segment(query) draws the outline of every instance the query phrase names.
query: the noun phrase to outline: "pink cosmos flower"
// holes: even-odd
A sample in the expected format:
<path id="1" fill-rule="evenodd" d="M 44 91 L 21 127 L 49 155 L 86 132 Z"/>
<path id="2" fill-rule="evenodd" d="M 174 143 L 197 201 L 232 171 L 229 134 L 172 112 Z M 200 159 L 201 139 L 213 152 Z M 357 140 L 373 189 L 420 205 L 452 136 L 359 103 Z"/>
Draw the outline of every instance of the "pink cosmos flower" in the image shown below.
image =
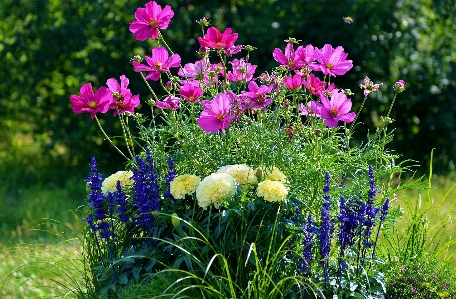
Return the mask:
<path id="1" fill-rule="evenodd" d="M 143 72 L 141 71 L 150 72 L 144 77 L 148 80 L 158 81 L 161 73 L 170 71 L 169 69 L 173 67 L 179 67 L 181 60 L 180 56 L 177 54 L 173 54 L 170 58 L 166 48 L 162 47 L 152 48 L 152 57 L 146 56 L 145 55 L 145 59 L 149 66 L 140 63 L 136 61 L 133 61 L 133 64 L 135 72 Z"/>
<path id="2" fill-rule="evenodd" d="M 238 46 L 233 46 L 225 50 L 224 49 L 224 54 L 230 57 L 233 55 L 238 53 L 242 51 L 243 47 L 242 45 L 236 45 Z"/>
<path id="3" fill-rule="evenodd" d="M 257 67 L 257 66 L 247 62 L 242 58 L 240 59 L 234 59 L 229 63 L 232 64 L 232 71 L 227 73 L 227 79 L 232 82 L 244 82 L 251 81 L 253 78 L 254 73 Z"/>
<path id="4" fill-rule="evenodd" d="M 225 128 L 229 127 L 231 120 L 235 118 L 235 116 L 230 114 L 231 104 L 231 100 L 229 95 L 225 93 L 216 95 L 214 99 L 208 104 L 204 105 L 205 109 L 201 113 L 200 117 L 197 120 L 198 125 L 205 131 L 209 133 L 215 133 L 221 129 L 224 134 L 225 132 Z"/>
<path id="5" fill-rule="evenodd" d="M 111 104 L 113 100 L 112 94 L 107 87 L 100 87 L 94 94 L 91 83 L 88 83 L 83 85 L 80 89 L 80 96 L 74 94 L 70 96 L 70 101 L 72 104 L 72 109 L 74 113 L 79 114 L 85 112 L 89 112 L 92 119 L 94 118 L 96 113 L 105 113 L 108 111 Z"/>
<path id="6" fill-rule="evenodd" d="M 365 78 L 359 86 L 360 86 L 360 89 L 364 89 L 364 96 L 366 99 L 369 93 L 378 91 L 381 86 L 383 86 L 383 83 L 375 84 L 366 76 Z"/>
<path id="7" fill-rule="evenodd" d="M 313 56 L 313 52 L 309 49 L 305 49 L 301 46 L 297 47 L 296 52 L 293 47 L 293 43 L 288 43 L 285 49 L 284 53 L 278 48 L 273 49 L 273 55 L 274 59 L 282 65 L 287 67 L 291 70 L 302 68 L 310 62 L 314 60 Z"/>
<path id="8" fill-rule="evenodd" d="M 205 56 L 203 59 L 199 60 L 194 63 L 188 63 L 183 66 L 183 68 L 179 68 L 178 75 L 186 79 L 182 83 L 196 81 L 203 81 L 209 85 L 209 73 L 211 66 L 209 59 Z"/>
<path id="9" fill-rule="evenodd" d="M 336 76 L 337 75 L 343 75 L 353 67 L 352 60 L 345 60 L 348 54 L 342 51 L 345 51 L 341 45 L 334 49 L 330 44 L 326 44 L 322 49 L 315 48 L 314 56 L 318 63 L 313 64 L 309 64 L 310 68 L 315 71 L 322 71 L 326 75 Z"/>
<path id="10" fill-rule="evenodd" d="M 399 80 L 393 85 L 394 89 L 397 93 L 401 93 L 402 92 L 405 90 L 405 84 L 404 80 Z"/>
<path id="11" fill-rule="evenodd" d="M 306 105 L 302 104 L 303 103 L 299 104 L 299 109 L 301 113 L 301 115 L 307 116 L 311 116 L 320 117 L 319 108 L 318 103 L 315 101 L 309 101 Z"/>
<path id="12" fill-rule="evenodd" d="M 134 113 L 134 108 L 138 106 L 140 102 L 139 95 L 132 95 L 131 91 L 127 88 L 130 80 L 123 75 L 121 75 L 120 80 L 120 84 L 116 79 L 112 78 L 108 79 L 106 83 L 113 96 L 113 100 L 109 108 L 115 110 L 113 115 L 122 114 L 126 112 Z"/>
<path id="13" fill-rule="evenodd" d="M 201 46 L 203 46 L 214 49 L 222 49 L 227 50 L 234 46 L 234 44 L 238 37 L 238 33 L 232 33 L 232 28 L 227 28 L 222 34 L 218 29 L 214 27 L 210 27 L 207 31 L 203 38 L 199 37 L 198 39 Z"/>
<path id="14" fill-rule="evenodd" d="M 303 84 L 311 93 L 315 95 L 320 96 L 326 85 L 326 82 L 322 81 L 317 77 L 312 74 L 310 74 L 307 79 L 307 80 L 304 81 Z"/>
<path id="15" fill-rule="evenodd" d="M 251 109 L 262 109 L 264 110 L 266 106 L 273 102 L 273 98 L 267 98 L 267 94 L 271 92 L 273 88 L 273 84 L 268 86 L 264 85 L 258 86 L 256 82 L 252 81 L 248 85 L 249 92 L 244 92 L 241 94 L 245 97 L 249 98 L 248 104 L 246 102 L 246 110 Z"/>
<path id="16" fill-rule="evenodd" d="M 161 108 L 159 109 L 176 110 L 180 109 L 179 102 L 180 104 L 180 99 L 177 97 L 170 95 L 166 97 L 164 101 L 156 101 L 156 107 Z"/>
<path id="17" fill-rule="evenodd" d="M 303 83 L 304 83 L 304 79 L 298 74 L 296 74 L 292 77 L 285 76 L 283 79 L 283 84 L 288 88 L 295 91 L 301 88 Z"/>
<path id="18" fill-rule="evenodd" d="M 183 97 L 190 102 L 197 102 L 199 99 L 204 93 L 204 92 L 197 84 L 193 83 L 185 83 L 178 91 L 182 96 Z"/>
<path id="19" fill-rule="evenodd" d="M 174 13 L 169 5 L 166 5 L 164 9 L 154 1 L 152 1 L 145 4 L 145 8 L 138 8 L 135 13 L 136 20 L 130 23 L 129 29 L 133 34 L 136 39 L 140 41 L 144 41 L 148 38 L 156 39 L 159 35 L 159 29 L 166 29 L 170 23 L 170 19 L 174 16 Z"/>
<path id="20" fill-rule="evenodd" d="M 349 112 L 352 106 L 351 100 L 342 92 L 336 90 L 332 92 L 331 101 L 323 95 L 320 96 L 321 102 L 316 104 L 318 115 L 319 113 L 324 120 L 324 124 L 329 127 L 337 127 L 338 121 L 342 121 L 348 123 L 353 121 L 356 115 L 354 112 Z"/>

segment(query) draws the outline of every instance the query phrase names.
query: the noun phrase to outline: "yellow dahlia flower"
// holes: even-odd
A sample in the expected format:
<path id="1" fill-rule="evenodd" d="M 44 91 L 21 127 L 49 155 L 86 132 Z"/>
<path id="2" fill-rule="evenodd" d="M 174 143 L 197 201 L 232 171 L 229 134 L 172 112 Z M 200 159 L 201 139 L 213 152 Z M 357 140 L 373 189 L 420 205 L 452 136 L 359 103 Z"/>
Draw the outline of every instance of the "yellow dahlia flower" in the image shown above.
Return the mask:
<path id="1" fill-rule="evenodd" d="M 224 198 L 231 196 L 237 191 L 236 181 L 233 177 L 226 173 L 214 173 L 204 178 L 196 190 L 196 195 L 198 202 L 199 206 L 205 209 L 212 203 L 214 203 L 215 208 L 219 208 L 219 204 L 222 203 Z"/>
<path id="2" fill-rule="evenodd" d="M 257 196 L 262 197 L 263 197 L 265 201 L 273 202 L 276 201 L 283 201 L 286 197 L 288 193 L 288 191 L 284 184 L 282 182 L 269 180 L 265 180 L 265 181 L 259 183 L 257 189 Z"/>
<path id="3" fill-rule="evenodd" d="M 135 181 L 130 178 L 134 175 L 132 171 L 118 171 L 105 179 L 102 183 L 101 191 L 105 194 L 109 192 L 113 192 L 117 191 L 116 184 L 117 186 L 117 181 L 121 181 L 120 182 L 122 189 L 127 189 L 133 186 L 134 182 Z"/>
<path id="4" fill-rule="evenodd" d="M 259 171 L 263 177 L 264 180 L 279 181 L 279 182 L 286 183 L 286 176 L 275 166 L 271 168 L 261 167 L 260 166 L 257 170 L 257 174 Z"/>
<path id="5" fill-rule="evenodd" d="M 174 179 L 170 184 L 170 192 L 175 199 L 184 199 L 186 195 L 190 195 L 194 193 L 199 185 L 201 181 L 201 180 L 198 176 L 187 174 L 183 174 L 185 175 L 180 175 L 175 178 Z"/>

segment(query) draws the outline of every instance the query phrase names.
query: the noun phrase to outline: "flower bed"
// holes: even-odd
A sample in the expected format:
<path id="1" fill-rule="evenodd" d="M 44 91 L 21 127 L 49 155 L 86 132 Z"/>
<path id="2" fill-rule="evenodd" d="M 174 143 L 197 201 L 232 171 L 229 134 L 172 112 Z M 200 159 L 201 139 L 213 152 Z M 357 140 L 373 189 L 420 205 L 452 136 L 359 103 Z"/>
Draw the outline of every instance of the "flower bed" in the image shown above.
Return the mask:
<path id="1" fill-rule="evenodd" d="M 127 151 L 123 153 L 109 137 L 105 136 L 126 160 L 126 169 L 105 179 L 98 171 L 95 157 L 90 161 L 91 172 L 87 180 L 89 213 L 85 218 L 88 227 L 85 239 L 87 273 L 92 277 L 93 294 L 110 298 L 168 296 L 196 298 L 384 298 L 388 290 L 383 263 L 386 242 L 379 244 L 382 228 L 394 225 L 399 209 L 390 207 L 394 190 L 390 180 L 404 169 L 404 165 L 394 165 L 396 157 L 386 147 L 392 136 L 388 130 L 394 98 L 381 126 L 363 146 L 355 147 L 350 144 L 356 125 L 357 114 L 352 111 L 351 91 L 336 86 L 330 78 L 345 75 L 353 66 L 342 46 L 325 45 L 321 48 L 310 45 L 302 46 L 294 39 L 287 40 L 284 49 L 276 48 L 271 55 L 278 65 L 269 72 L 255 74 L 256 66 L 248 62 L 255 49 L 247 45 L 235 45 L 238 35 L 229 28 L 222 32 L 204 18 L 198 21 L 206 33 L 199 39 L 201 60 L 183 64 L 179 55 L 169 48 L 162 33 L 174 15 L 172 8 L 148 1 L 144 8 L 138 8 L 129 29 L 137 40 L 155 39 L 159 45 L 151 50 L 151 56 L 132 58 L 132 65 L 150 89 L 151 99 L 142 100 L 128 88 L 129 80 L 122 74 L 119 81 L 113 78 L 95 91 L 89 82 L 82 86 L 79 95 L 71 95 L 70 100 L 75 113 L 88 112 L 104 133 L 97 115 L 111 112 L 120 120 Z M 366 101 L 370 93 L 378 91 L 382 84 L 374 84 L 367 76 L 360 85 Z M 151 105 L 153 114 L 146 116 L 134 112 L 139 103 Z M 405 82 L 399 79 L 393 87 L 396 95 L 404 90 Z M 137 134 L 133 134 L 128 121 L 134 119 Z M 157 86 L 162 88 L 164 95 L 157 93 Z"/>

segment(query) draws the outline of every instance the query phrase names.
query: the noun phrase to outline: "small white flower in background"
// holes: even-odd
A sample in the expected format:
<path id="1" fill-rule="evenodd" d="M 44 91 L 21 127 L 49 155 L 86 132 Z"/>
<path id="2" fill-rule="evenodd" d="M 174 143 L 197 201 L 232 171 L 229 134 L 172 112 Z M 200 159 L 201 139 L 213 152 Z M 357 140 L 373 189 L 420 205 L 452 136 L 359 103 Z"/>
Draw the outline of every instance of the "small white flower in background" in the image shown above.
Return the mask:
<path id="1" fill-rule="evenodd" d="M 257 184 L 257 179 L 256 174 L 254 170 L 248 166 L 244 164 L 237 164 L 233 165 L 227 165 L 222 167 L 218 169 L 216 173 L 226 173 L 232 176 L 240 186 L 242 188 L 243 188 L 247 185 L 252 184 Z"/>
<path id="2" fill-rule="evenodd" d="M 237 186 L 236 181 L 232 176 L 226 173 L 214 173 L 204 178 L 198 187 L 196 191 L 196 195 L 198 202 L 199 206 L 205 209 L 212 203 L 214 203 L 215 208 L 219 208 L 220 203 L 222 203 L 224 198 L 230 197 L 235 194 L 237 190 Z"/>
<path id="3" fill-rule="evenodd" d="M 257 192 L 257 196 L 262 197 L 263 197 L 265 201 L 274 202 L 279 201 L 283 201 L 286 197 L 288 193 L 288 191 L 285 185 L 279 181 L 266 180 L 264 181 L 259 183 L 258 185 Z"/>
<path id="4" fill-rule="evenodd" d="M 120 182 L 122 189 L 127 189 L 133 186 L 134 182 L 135 181 L 130 178 L 134 175 L 132 171 L 118 171 L 105 179 L 102 183 L 101 191 L 105 194 L 109 192 L 113 192 L 117 191 L 116 187 L 117 183 L 117 181 L 121 181 Z"/>
<path id="5" fill-rule="evenodd" d="M 198 176 L 187 174 L 183 174 L 185 175 L 180 175 L 175 178 L 170 184 L 170 192 L 172 196 L 176 199 L 184 199 L 186 195 L 190 195 L 194 193 L 198 187 L 201 181 L 201 180 Z"/>

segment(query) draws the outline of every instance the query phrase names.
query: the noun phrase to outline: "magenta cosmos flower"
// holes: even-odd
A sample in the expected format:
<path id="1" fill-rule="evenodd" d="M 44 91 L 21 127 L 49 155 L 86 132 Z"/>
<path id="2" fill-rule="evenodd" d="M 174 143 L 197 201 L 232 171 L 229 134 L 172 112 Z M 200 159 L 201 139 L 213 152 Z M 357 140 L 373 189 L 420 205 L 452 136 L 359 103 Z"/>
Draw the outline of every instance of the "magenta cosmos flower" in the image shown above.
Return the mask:
<path id="1" fill-rule="evenodd" d="M 115 110 L 113 115 L 122 114 L 126 112 L 134 113 L 134 108 L 138 106 L 140 102 L 139 95 L 132 95 L 131 91 L 127 88 L 129 83 L 128 77 L 127 79 L 123 74 L 120 78 L 120 84 L 116 79 L 112 78 L 108 79 L 106 83 L 110 91 L 112 92 L 113 100 L 109 108 Z"/>
<path id="2" fill-rule="evenodd" d="M 356 115 L 354 112 L 350 112 L 352 107 L 352 103 L 343 92 L 339 92 L 338 90 L 333 90 L 331 93 L 331 98 L 330 100 L 323 95 L 320 96 L 321 102 L 316 104 L 316 110 L 313 111 L 321 116 L 324 120 L 324 124 L 329 127 L 337 127 L 338 121 L 342 121 L 348 123 L 353 121 Z"/>
<path id="3" fill-rule="evenodd" d="M 232 71 L 227 73 L 227 79 L 232 82 L 244 82 L 251 81 L 256 70 L 257 66 L 250 63 L 241 58 L 242 59 L 233 59 L 233 61 L 229 62 L 232 66 Z"/>
<path id="4" fill-rule="evenodd" d="M 180 109 L 179 102 L 180 104 L 180 99 L 177 97 L 170 95 L 166 97 L 164 101 L 157 101 L 155 106 L 161 109 L 173 110 L 177 110 Z"/>
<path id="5" fill-rule="evenodd" d="M 296 74 L 291 77 L 285 76 L 283 79 L 283 85 L 291 90 L 295 91 L 301 88 L 304 82 L 304 79 L 298 74 Z"/>
<path id="6" fill-rule="evenodd" d="M 181 62 L 181 57 L 177 54 L 173 54 L 170 58 L 166 48 L 162 47 L 152 48 L 152 57 L 144 56 L 146 61 L 149 66 L 140 63 L 136 61 L 133 61 L 133 64 L 135 72 L 143 72 L 141 71 L 150 72 L 144 77 L 148 80 L 158 81 L 161 73 L 165 72 L 169 72 L 171 67 L 179 67 Z"/>
<path id="7" fill-rule="evenodd" d="M 302 68 L 314 60 L 314 47 L 311 45 L 306 46 L 306 48 L 299 46 L 295 51 L 293 47 L 293 43 L 288 43 L 285 48 L 285 52 L 277 48 L 273 50 L 273 56 L 276 61 L 282 65 L 287 67 L 291 70 Z"/>
<path id="8" fill-rule="evenodd" d="M 198 39 L 201 46 L 210 48 L 215 49 L 230 49 L 234 44 L 238 37 L 238 33 L 232 33 L 232 28 L 227 28 L 222 34 L 218 29 L 214 27 L 210 27 L 207 31 L 203 38 L 199 37 Z"/>
<path id="9" fill-rule="evenodd" d="M 248 85 L 249 92 L 243 92 L 242 95 L 250 100 L 245 104 L 247 105 L 246 109 L 260 109 L 265 110 L 266 106 L 272 103 L 273 99 L 271 98 L 267 98 L 267 94 L 271 92 L 274 86 L 272 85 L 267 86 L 265 85 L 258 86 L 253 80 Z"/>
<path id="10" fill-rule="evenodd" d="M 299 110 L 301 113 L 301 115 L 307 116 L 311 116 L 320 117 L 319 111 L 319 107 L 317 102 L 315 101 L 309 101 L 306 105 L 302 104 L 303 103 L 299 104 Z"/>
<path id="11" fill-rule="evenodd" d="M 89 112 L 92 120 L 98 112 L 102 113 L 106 113 L 108 111 L 113 100 L 112 94 L 109 89 L 105 87 L 100 87 L 94 94 L 91 83 L 88 83 L 83 85 L 80 89 L 80 96 L 74 94 L 70 96 L 70 101 L 72 104 L 72 109 L 74 113 L 79 114 L 85 112 Z"/>
<path id="12" fill-rule="evenodd" d="M 197 83 L 186 83 L 178 90 L 179 94 L 188 101 L 193 103 L 198 101 L 200 97 L 204 94 L 204 91 L 199 87 Z"/>
<path id="13" fill-rule="evenodd" d="M 343 75 L 350 70 L 353 66 L 352 60 L 345 60 L 348 54 L 342 51 L 345 51 L 341 45 L 334 49 L 330 44 L 326 44 L 322 49 L 315 48 L 314 58 L 319 62 L 314 64 L 309 64 L 309 67 L 313 70 L 318 71 L 322 71 L 326 75 L 336 76 L 337 75 Z"/>
<path id="14" fill-rule="evenodd" d="M 215 133 L 221 129 L 224 134 L 225 132 L 225 128 L 229 127 L 231 120 L 235 118 L 235 116 L 230 114 L 231 104 L 231 100 L 228 94 L 217 94 L 214 99 L 209 103 L 204 103 L 205 110 L 202 111 L 200 116 L 197 120 L 198 125 L 206 132 L 211 133 Z"/>
<path id="15" fill-rule="evenodd" d="M 174 13 L 169 5 L 166 5 L 164 9 L 154 1 L 152 1 L 145 4 L 145 8 L 138 8 L 135 13 L 136 20 L 130 23 L 129 29 L 133 34 L 136 39 L 140 41 L 144 41 L 148 38 L 156 39 L 159 35 L 159 29 L 166 29 L 170 23 L 170 19 L 174 16 Z"/>

